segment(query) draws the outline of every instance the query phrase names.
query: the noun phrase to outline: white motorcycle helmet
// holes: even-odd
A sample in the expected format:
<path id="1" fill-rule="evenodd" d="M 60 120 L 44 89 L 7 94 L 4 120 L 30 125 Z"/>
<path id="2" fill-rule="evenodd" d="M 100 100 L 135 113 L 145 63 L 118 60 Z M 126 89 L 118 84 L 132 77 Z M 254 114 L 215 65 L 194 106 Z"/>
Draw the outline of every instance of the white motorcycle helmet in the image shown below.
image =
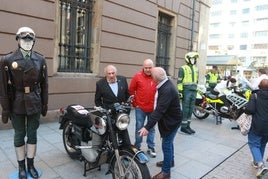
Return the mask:
<path id="1" fill-rule="evenodd" d="M 190 65 L 195 65 L 197 60 L 199 57 L 199 53 L 197 52 L 189 52 L 185 54 L 185 62 Z"/>
<path id="2" fill-rule="evenodd" d="M 31 28 L 27 27 L 22 27 L 20 28 L 19 28 L 16 34 L 16 39 L 18 42 L 19 48 L 20 48 L 26 51 L 31 51 L 34 45 L 35 41 L 35 34 L 33 30 Z"/>

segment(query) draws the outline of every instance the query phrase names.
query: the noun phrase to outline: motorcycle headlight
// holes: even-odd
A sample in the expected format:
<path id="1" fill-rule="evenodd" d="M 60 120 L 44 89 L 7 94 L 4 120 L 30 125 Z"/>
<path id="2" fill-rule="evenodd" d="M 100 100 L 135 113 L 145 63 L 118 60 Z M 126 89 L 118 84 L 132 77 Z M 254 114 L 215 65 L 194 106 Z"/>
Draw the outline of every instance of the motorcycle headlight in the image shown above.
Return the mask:
<path id="1" fill-rule="evenodd" d="M 127 129 L 128 126 L 130 122 L 130 118 L 128 114 L 122 113 L 120 114 L 118 114 L 116 122 L 116 125 L 119 130 L 123 130 Z"/>

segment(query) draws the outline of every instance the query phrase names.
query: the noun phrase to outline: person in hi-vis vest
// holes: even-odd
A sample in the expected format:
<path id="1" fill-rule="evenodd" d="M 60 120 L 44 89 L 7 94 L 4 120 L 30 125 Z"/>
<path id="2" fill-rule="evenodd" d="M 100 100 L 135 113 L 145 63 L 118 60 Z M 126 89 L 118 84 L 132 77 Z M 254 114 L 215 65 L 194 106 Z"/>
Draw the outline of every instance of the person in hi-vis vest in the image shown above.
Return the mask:
<path id="1" fill-rule="evenodd" d="M 196 66 L 195 67 L 196 62 L 200 55 L 196 52 L 187 52 L 185 56 L 185 62 L 187 63 L 179 68 L 178 77 L 177 88 L 178 86 L 179 95 L 182 100 L 182 105 L 183 119 L 181 125 L 181 131 L 184 133 L 189 134 L 193 134 L 196 132 L 190 127 L 191 119 L 191 118 L 195 104 L 196 97 L 197 93 L 198 75 L 198 70 Z"/>
<path id="2" fill-rule="evenodd" d="M 206 74 L 206 87 L 210 90 L 212 91 L 215 87 L 220 81 L 220 76 L 218 72 L 218 67 L 214 65 L 212 66 L 212 70 Z"/>

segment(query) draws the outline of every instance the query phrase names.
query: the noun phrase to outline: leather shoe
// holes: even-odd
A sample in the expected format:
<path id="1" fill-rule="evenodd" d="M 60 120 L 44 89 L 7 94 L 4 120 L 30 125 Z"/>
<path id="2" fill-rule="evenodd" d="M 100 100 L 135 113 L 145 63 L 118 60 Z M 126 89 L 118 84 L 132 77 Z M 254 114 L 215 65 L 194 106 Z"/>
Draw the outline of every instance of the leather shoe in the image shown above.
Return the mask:
<path id="1" fill-rule="evenodd" d="M 27 175 L 26 171 L 25 166 L 19 166 L 18 178 L 21 179 L 27 179 Z"/>
<path id="2" fill-rule="evenodd" d="M 170 173 L 165 173 L 161 172 L 156 175 L 152 177 L 154 178 L 151 179 L 170 179 Z"/>
<path id="3" fill-rule="evenodd" d="M 30 166 L 29 168 L 28 166 L 28 171 L 31 177 L 35 179 L 37 179 L 39 177 L 38 174 L 38 173 L 34 166 Z"/>
<path id="4" fill-rule="evenodd" d="M 160 161 L 156 163 L 157 168 L 158 167 L 162 167 L 163 163 L 163 161 Z M 173 160 L 171 167 L 174 167 L 175 165 Z"/>
<path id="5" fill-rule="evenodd" d="M 181 132 L 183 132 L 183 133 L 191 135 L 193 133 L 187 128 L 183 127 L 182 129 L 181 127 Z"/>
<path id="6" fill-rule="evenodd" d="M 195 129 L 194 131 L 189 125 L 187 128 L 189 131 L 190 129 L 190 131 L 193 135 L 195 133 Z"/>

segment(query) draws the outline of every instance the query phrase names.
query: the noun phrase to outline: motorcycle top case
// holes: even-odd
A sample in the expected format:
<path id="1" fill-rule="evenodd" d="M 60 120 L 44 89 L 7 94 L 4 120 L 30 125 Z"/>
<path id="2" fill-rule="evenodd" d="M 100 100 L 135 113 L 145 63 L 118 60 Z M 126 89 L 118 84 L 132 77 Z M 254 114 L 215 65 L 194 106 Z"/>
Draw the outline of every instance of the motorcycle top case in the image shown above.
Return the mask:
<path id="1" fill-rule="evenodd" d="M 90 119 L 89 113 L 90 112 L 83 107 L 83 106 L 76 104 L 71 104 L 73 105 L 69 105 L 66 110 L 67 110 L 67 114 L 70 119 L 71 119 L 74 124 L 81 126 L 87 127 L 91 127 L 92 125 L 92 123 Z"/>

